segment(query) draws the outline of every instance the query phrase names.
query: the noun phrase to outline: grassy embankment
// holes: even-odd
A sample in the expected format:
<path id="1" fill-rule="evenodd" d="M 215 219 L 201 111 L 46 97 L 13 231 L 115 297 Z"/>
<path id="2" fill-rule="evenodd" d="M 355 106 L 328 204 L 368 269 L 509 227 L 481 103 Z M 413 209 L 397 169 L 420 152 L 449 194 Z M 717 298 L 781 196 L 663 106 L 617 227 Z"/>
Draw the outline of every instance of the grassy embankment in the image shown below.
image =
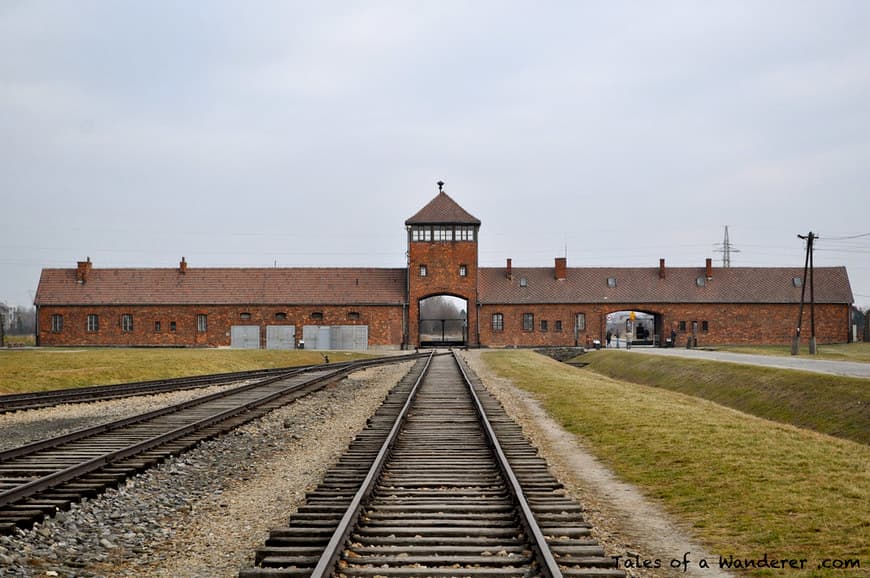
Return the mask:
<path id="1" fill-rule="evenodd" d="M 592 352 L 576 358 L 589 363 L 587 368 L 616 379 L 667 389 L 707 399 L 723 405 L 761 417 L 864 443 L 870 445 L 870 380 L 782 369 L 691 359 L 681 359 L 610 350 Z"/>
<path id="2" fill-rule="evenodd" d="M 673 391 L 610 379 L 585 369 L 574 369 L 529 351 L 484 352 L 484 360 L 498 373 L 534 395 L 562 426 L 585 439 L 589 447 L 623 479 L 639 486 L 681 519 L 687 521 L 715 555 L 806 559 L 806 570 L 771 570 L 771 575 L 794 577 L 870 575 L 870 448 L 865 445 L 741 413 L 700 398 Z M 844 572 L 817 569 L 823 560 L 835 558 L 858 559 L 862 567 Z M 824 405 L 815 407 L 818 413 L 828 412 Z"/>
<path id="3" fill-rule="evenodd" d="M 265 368 L 282 367 L 323 363 L 322 353 L 327 353 L 331 362 L 345 361 L 371 355 L 343 352 L 214 349 L 138 349 L 134 348 L 104 349 L 48 349 L 29 350 L 0 350 L 0 394 L 109 384 Z"/>
<path id="4" fill-rule="evenodd" d="M 846 344 L 819 345 L 815 356 L 809 356 L 807 340 L 803 339 L 799 352 L 801 357 L 839 361 L 846 361 L 870 363 L 870 342 L 861 342 Z M 791 346 L 716 346 L 715 350 L 752 354 L 778 356 L 791 356 Z"/>

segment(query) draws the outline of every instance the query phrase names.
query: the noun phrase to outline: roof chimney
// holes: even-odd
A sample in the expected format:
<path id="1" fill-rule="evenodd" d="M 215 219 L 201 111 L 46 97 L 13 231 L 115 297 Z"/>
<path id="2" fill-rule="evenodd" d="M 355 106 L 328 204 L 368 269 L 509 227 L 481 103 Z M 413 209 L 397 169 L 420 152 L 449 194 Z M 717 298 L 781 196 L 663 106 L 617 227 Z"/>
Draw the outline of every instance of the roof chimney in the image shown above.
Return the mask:
<path id="1" fill-rule="evenodd" d="M 183 256 L 179 264 L 179 271 L 181 274 L 185 274 L 187 269 L 187 263 L 184 256 Z"/>
<path id="2" fill-rule="evenodd" d="M 659 278 L 661 279 L 665 279 L 666 275 L 665 268 L 665 259 L 660 257 L 659 262 Z"/>
<path id="3" fill-rule="evenodd" d="M 555 260 L 555 280 L 565 280 L 567 277 L 567 257 L 556 257 Z"/>
<path id="4" fill-rule="evenodd" d="M 506 277 L 509 281 L 510 280 L 512 279 L 512 260 L 511 258 L 507 258 L 506 263 Z"/>
<path id="5" fill-rule="evenodd" d="M 92 264 L 88 256 L 85 262 L 79 261 L 77 263 L 76 278 L 76 282 L 80 284 L 86 283 L 88 275 L 91 269 Z"/>
<path id="6" fill-rule="evenodd" d="M 708 280 L 713 278 L 712 271 L 712 258 L 706 258 L 706 277 Z"/>

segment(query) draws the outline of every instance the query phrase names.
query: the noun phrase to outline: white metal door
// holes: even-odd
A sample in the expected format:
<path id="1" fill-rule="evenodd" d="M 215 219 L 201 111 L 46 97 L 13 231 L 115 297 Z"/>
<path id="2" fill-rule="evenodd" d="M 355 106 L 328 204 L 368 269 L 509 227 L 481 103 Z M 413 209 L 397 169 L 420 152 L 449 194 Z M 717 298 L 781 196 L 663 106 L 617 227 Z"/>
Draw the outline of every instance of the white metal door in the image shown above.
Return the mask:
<path id="1" fill-rule="evenodd" d="M 260 349 L 260 330 L 259 326 L 253 325 L 247 326 L 231 326 L 231 348 L 254 349 Z"/>
<path id="2" fill-rule="evenodd" d="M 271 349 L 288 350 L 295 349 L 295 326 L 289 325 L 271 325 L 266 327 L 266 348 Z"/>

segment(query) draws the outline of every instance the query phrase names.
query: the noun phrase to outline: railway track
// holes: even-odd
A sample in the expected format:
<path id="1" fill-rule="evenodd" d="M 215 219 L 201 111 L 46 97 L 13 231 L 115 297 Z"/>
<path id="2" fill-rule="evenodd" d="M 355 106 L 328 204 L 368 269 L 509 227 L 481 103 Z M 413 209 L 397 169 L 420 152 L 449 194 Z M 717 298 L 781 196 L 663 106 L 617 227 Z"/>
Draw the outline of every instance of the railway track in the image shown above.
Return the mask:
<path id="1" fill-rule="evenodd" d="M 357 370 L 375 365 L 405 361 L 416 356 L 397 356 L 348 363 L 297 369 L 155 411 L 0 452 L 0 534 L 9 534 L 17 527 L 26 527 L 84 497 L 93 496 L 172 455 L 180 453 L 207 439 L 228 431 L 340 379 Z"/>
<path id="2" fill-rule="evenodd" d="M 419 378 L 399 384 L 317 489 L 307 495 L 305 504 L 291 517 L 287 527 L 273 529 L 264 547 L 256 551 L 255 566 L 239 571 L 240 578 L 307 576 L 317 577 L 426 576 L 524 577 L 539 576 L 625 576 L 592 537 L 579 505 L 567 497 L 517 425 L 456 356 L 430 359 Z"/>
<path id="3" fill-rule="evenodd" d="M 241 381 L 261 379 L 288 374 L 292 372 L 309 370 L 317 366 L 297 366 L 292 367 L 256 370 L 137 382 L 108 385 L 101 385 L 69 389 L 0 395 L 0 413 L 43 408 L 66 404 L 107 400 L 144 395 L 150 395 L 182 390 L 229 384 Z M 334 364 L 335 368 L 345 364 Z"/>

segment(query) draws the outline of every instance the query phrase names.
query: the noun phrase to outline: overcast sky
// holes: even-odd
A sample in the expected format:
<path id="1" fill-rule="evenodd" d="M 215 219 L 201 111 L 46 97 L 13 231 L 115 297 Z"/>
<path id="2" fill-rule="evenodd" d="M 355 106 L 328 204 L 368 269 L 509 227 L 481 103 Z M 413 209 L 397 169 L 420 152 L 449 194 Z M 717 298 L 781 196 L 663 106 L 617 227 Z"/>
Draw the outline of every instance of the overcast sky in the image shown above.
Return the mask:
<path id="1" fill-rule="evenodd" d="M 42 267 L 71 267 L 89 255 L 95 267 L 175 267 L 183 255 L 191 266 L 405 266 L 405 220 L 435 196 L 439 178 L 452 198 L 481 220 L 480 265 L 552 266 L 554 257 L 567 255 L 569 266 L 657 266 L 660 256 L 671 266 L 704 266 L 729 227 L 733 266 L 804 266 L 804 245 L 795 235 L 818 232 L 816 265 L 846 265 L 857 305 L 870 306 L 870 236 L 837 239 L 870 233 L 870 1 L 586 2 L 431 1 L 359 2 L 159 2 L 3 0 L 0 8 L 0 302 L 31 304 Z"/>

